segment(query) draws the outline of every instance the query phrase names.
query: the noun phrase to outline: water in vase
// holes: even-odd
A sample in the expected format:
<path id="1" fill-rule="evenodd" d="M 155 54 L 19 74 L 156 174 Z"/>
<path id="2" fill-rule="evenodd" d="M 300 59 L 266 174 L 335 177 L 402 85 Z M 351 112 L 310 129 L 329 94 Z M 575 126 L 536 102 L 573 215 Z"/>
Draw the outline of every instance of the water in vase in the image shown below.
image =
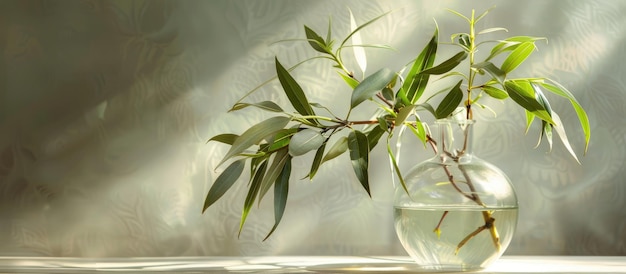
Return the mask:
<path id="1" fill-rule="evenodd" d="M 410 208 L 394 207 L 394 214 L 395 229 L 402 244 L 413 259 L 423 268 L 431 270 L 471 270 L 483 268 L 501 255 L 511 241 L 517 222 L 518 207 L 500 208 L 482 208 L 478 207 L 464 208 L 455 207 L 445 208 Z M 457 246 L 469 235 L 485 224 L 483 213 L 486 209 L 495 220 L 494 224 L 499 235 L 500 251 L 496 248 L 492 235 L 488 229 L 483 230 L 470 239 L 457 251 Z M 440 222 L 439 233 L 434 232 Z M 447 210 L 445 217 L 441 218 Z"/>

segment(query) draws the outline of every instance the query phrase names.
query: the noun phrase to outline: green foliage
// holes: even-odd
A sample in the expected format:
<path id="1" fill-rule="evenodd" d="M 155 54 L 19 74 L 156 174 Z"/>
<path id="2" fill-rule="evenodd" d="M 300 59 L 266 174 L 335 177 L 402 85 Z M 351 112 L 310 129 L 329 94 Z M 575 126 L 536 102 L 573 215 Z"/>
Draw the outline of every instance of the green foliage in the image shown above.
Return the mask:
<path id="1" fill-rule="evenodd" d="M 367 64 L 366 49 L 390 49 L 389 45 L 363 44 L 360 31 L 382 18 L 386 13 L 357 26 L 355 16 L 350 12 L 350 33 L 336 40 L 331 31 L 331 20 L 324 38 L 309 26 L 304 26 L 304 39 L 287 40 L 303 42 L 319 55 L 302 61 L 287 68 L 275 58 L 276 76 L 248 91 L 229 111 L 242 111 L 252 107 L 277 115 L 252 126 L 239 135 L 231 133 L 219 134 L 207 140 L 230 146 L 219 165 L 227 161 L 233 161 L 217 178 L 208 192 L 203 208 L 203 212 L 221 198 L 240 177 L 249 160 L 249 177 L 248 192 L 244 203 L 239 229 L 240 233 L 255 201 L 260 203 L 270 189 L 274 187 L 274 224 L 266 238 L 274 233 L 285 212 L 292 169 L 292 159 L 315 151 L 309 171 L 305 178 L 313 179 L 323 164 L 339 157 L 347 151 L 356 178 L 367 194 L 371 196 L 369 177 L 370 153 L 384 137 L 391 164 L 404 190 L 409 192 L 390 145 L 391 138 L 399 128 L 407 128 L 425 145 L 432 142 L 430 132 L 420 116 L 425 113 L 436 119 L 448 118 L 459 108 L 466 110 L 467 119 L 473 119 L 474 110 L 491 109 L 481 101 L 486 97 L 501 100 L 510 100 L 526 113 L 524 124 L 527 132 L 536 118 L 541 122 L 540 143 L 545 137 L 551 149 L 553 133 L 557 134 L 567 151 L 578 161 L 559 116 L 551 106 L 546 93 L 551 93 L 570 102 L 580 122 L 587 150 L 591 135 L 589 120 L 583 108 L 570 91 L 557 82 L 542 77 L 510 78 L 537 47 L 536 42 L 545 38 L 526 36 L 514 36 L 497 40 L 479 41 L 480 34 L 506 32 L 506 28 L 494 27 L 475 32 L 474 24 L 488 14 L 489 9 L 478 16 L 465 16 L 455 11 L 450 11 L 468 23 L 469 31 L 452 34 L 450 43 L 439 43 L 439 29 L 437 25 L 429 40 L 407 66 L 397 71 L 383 67 L 368 75 L 364 72 Z M 329 108 L 318 103 L 311 103 L 303 88 L 290 73 L 305 62 L 319 59 L 328 61 L 347 85 L 340 87 L 351 91 L 350 103 L 346 102 L 348 113 L 343 117 L 338 117 Z M 244 99 L 277 78 L 294 112 L 273 102 L 267 101 L 248 103 Z M 352 47 L 351 53 L 363 75 L 357 78 L 345 65 L 343 51 Z M 456 79 L 451 87 L 435 91 L 428 90 L 432 81 L 449 77 Z M 358 105 L 360 111 L 372 111 L 372 119 L 357 121 L 349 118 Z M 440 45 L 455 45 L 462 50 L 451 56 L 437 55 Z M 480 61 L 475 54 L 479 50 L 489 54 Z M 313 108 L 317 109 L 329 115 L 318 115 Z M 341 41 L 337 46 L 334 41 Z"/>

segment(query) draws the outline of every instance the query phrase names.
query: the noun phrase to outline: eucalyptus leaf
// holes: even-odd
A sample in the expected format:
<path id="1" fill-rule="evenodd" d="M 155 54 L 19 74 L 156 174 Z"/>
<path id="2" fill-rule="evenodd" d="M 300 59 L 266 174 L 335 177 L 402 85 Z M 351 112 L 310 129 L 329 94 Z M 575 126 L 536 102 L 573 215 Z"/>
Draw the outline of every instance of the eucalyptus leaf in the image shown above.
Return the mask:
<path id="1" fill-rule="evenodd" d="M 505 89 L 509 95 L 512 100 L 525 109 L 537 116 L 537 117 L 554 125 L 554 121 L 552 119 L 550 115 L 546 110 L 544 106 L 539 103 L 536 98 L 533 89 L 528 81 L 523 82 L 519 82 L 508 80 L 505 83 Z"/>
<path id="2" fill-rule="evenodd" d="M 318 148 L 314 157 L 314 159 L 312 163 L 308 176 L 311 181 L 317 172 L 322 162 L 323 156 L 325 151 L 326 143 L 323 144 L 323 145 Z"/>
<path id="3" fill-rule="evenodd" d="M 340 48 L 342 48 L 350 38 L 354 35 L 359 31 L 367 26 L 371 24 L 390 13 L 391 12 L 386 12 L 370 20 L 354 29 L 352 31 L 349 35 L 345 38 L 344 39 L 340 45 Z"/>
<path id="4" fill-rule="evenodd" d="M 275 221 L 274 225 L 268 234 L 263 240 L 264 241 L 268 239 L 274 232 L 281 221 L 285 210 L 288 196 L 289 182 L 291 171 L 291 158 L 288 158 L 286 162 L 281 171 L 280 176 L 276 180 L 274 187 L 274 209 Z"/>
<path id="5" fill-rule="evenodd" d="M 235 134 L 230 134 L 226 133 L 228 134 L 221 134 L 214 136 L 207 141 L 207 143 L 211 141 L 215 141 L 230 145 L 232 145 L 239 136 Z"/>
<path id="6" fill-rule="evenodd" d="M 414 104 L 422 95 L 427 85 L 430 75 L 428 74 L 420 74 L 418 73 L 433 66 L 436 55 L 438 44 L 438 28 L 435 28 L 435 31 L 431 39 L 418 56 L 411 68 L 406 77 L 407 80 L 403 83 L 402 89 L 400 91 L 406 96 L 407 100 L 410 104 Z"/>
<path id="7" fill-rule="evenodd" d="M 239 237 L 243 228 L 244 224 L 257 196 L 263 179 L 263 177 L 267 167 L 267 161 L 263 161 L 256 170 L 252 180 L 244 203 L 244 207 L 242 212 L 238 236 Z"/>
<path id="8" fill-rule="evenodd" d="M 355 58 L 356 61 L 363 74 L 364 74 L 367 67 L 367 61 L 365 51 L 363 47 L 353 47 L 353 51 Z M 356 32 L 352 35 L 352 44 L 354 45 L 358 45 L 362 44 L 362 41 L 360 33 Z M 350 21 L 350 25 L 351 31 L 355 31 L 357 27 L 355 19 L 353 14 L 351 10 L 349 8 Z"/>
<path id="9" fill-rule="evenodd" d="M 483 62 L 481 63 L 475 64 L 471 67 L 481 70 L 485 71 L 495 79 L 498 80 L 496 81 L 502 85 L 503 85 L 506 78 L 506 73 L 502 70 L 496 67 L 493 63 L 489 62 Z"/>
<path id="10" fill-rule="evenodd" d="M 298 132 L 298 128 L 296 126 L 295 128 L 291 128 L 279 130 L 272 138 L 269 142 L 270 143 L 266 151 L 271 152 L 285 147 L 289 145 L 291 140 L 291 137 Z"/>
<path id="11" fill-rule="evenodd" d="M 450 71 L 460 64 L 462 61 L 466 59 L 468 55 L 466 51 L 461 51 L 453 56 L 447 60 L 438 65 L 437 66 L 426 69 L 420 72 L 420 74 L 431 74 L 438 75 L 443 74 Z"/>
<path id="12" fill-rule="evenodd" d="M 287 161 L 291 160 L 291 157 L 288 152 L 288 148 L 282 148 L 275 153 L 273 160 L 266 173 L 261 184 L 259 196 L 259 204 L 262 199 L 273 184 L 280 175 Z"/>
<path id="13" fill-rule="evenodd" d="M 324 143 L 325 139 L 317 130 L 309 129 L 304 129 L 294 134 L 291 138 L 289 146 L 289 154 L 292 156 L 299 156 L 305 154 L 310 151 L 317 149 Z"/>
<path id="14" fill-rule="evenodd" d="M 567 150 L 580 165 L 580 162 L 577 157 L 567 137 L 566 132 L 564 128 L 564 125 L 561 120 L 557 113 L 553 112 L 552 115 L 553 118 L 557 124 L 557 125 L 553 127 L 555 131 L 556 131 Z"/>
<path id="15" fill-rule="evenodd" d="M 504 61 L 501 67 L 501 70 L 506 73 L 510 72 L 519 66 L 523 61 L 527 59 L 530 54 L 535 50 L 534 42 L 525 42 L 521 44 L 515 49 L 509 55 Z"/>
<path id="16" fill-rule="evenodd" d="M 333 145 L 328 152 L 323 158 L 322 163 L 333 159 L 337 157 L 347 151 L 348 147 L 348 141 L 347 137 L 344 136 L 337 140 Z"/>
<path id="17" fill-rule="evenodd" d="M 366 191 L 371 198 L 369 183 L 368 169 L 369 159 L 369 143 L 366 135 L 360 131 L 354 130 L 349 133 L 348 138 L 348 147 L 350 152 L 350 156 L 353 168 L 356 175 L 362 186 Z"/>
<path id="18" fill-rule="evenodd" d="M 491 97 L 497 99 L 501 100 L 505 99 L 509 97 L 507 92 L 501 89 L 491 86 L 485 86 L 481 88 L 481 89 Z"/>
<path id="19" fill-rule="evenodd" d="M 252 106 L 268 111 L 277 112 L 283 112 L 283 109 L 275 103 L 270 101 L 261 101 L 263 102 L 255 103 L 237 103 L 228 111 L 230 112 L 239 110 Z"/>
<path id="20" fill-rule="evenodd" d="M 351 108 L 355 107 L 364 101 L 374 96 L 378 92 L 387 86 L 394 77 L 395 73 L 390 70 L 385 68 L 379 70 L 373 74 L 364 79 L 354 90 L 352 94 L 351 101 Z"/>
<path id="21" fill-rule="evenodd" d="M 577 115 L 583 131 L 585 136 L 585 151 L 586 153 L 589 143 L 591 130 L 588 117 L 585 111 L 580 104 L 576 99 L 571 92 L 561 85 L 551 80 L 549 81 L 555 84 L 554 85 L 546 83 L 540 83 L 540 85 L 549 91 L 553 93 L 566 98 L 569 99 Z"/>
<path id="22" fill-rule="evenodd" d="M 298 111 L 301 115 L 308 116 L 314 116 L 315 114 L 313 110 L 309 104 L 307 98 L 299 84 L 295 80 L 276 58 L 275 60 L 276 64 L 276 71 L 280 82 L 290 102 L 297 112 Z"/>
<path id="23" fill-rule="evenodd" d="M 440 103 L 435 111 L 435 118 L 442 119 L 448 117 L 459 105 L 463 99 L 463 92 L 460 87 L 462 81 L 459 81 L 449 92 Z"/>
<path id="24" fill-rule="evenodd" d="M 370 131 L 366 132 L 367 139 L 369 144 L 368 145 L 370 151 L 375 148 L 375 147 L 378 143 L 380 139 L 383 135 L 387 131 L 379 126 L 371 129 Z"/>
<path id="25" fill-rule="evenodd" d="M 241 159 L 234 162 L 225 169 L 218 177 L 213 184 L 208 193 L 205 200 L 202 212 L 203 212 L 220 198 L 224 195 L 224 194 L 237 180 L 240 176 L 243 171 L 245 164 L 245 160 Z"/>
<path id="26" fill-rule="evenodd" d="M 340 72 L 338 72 L 339 74 L 346 83 L 353 89 L 357 87 L 359 83 L 357 80 L 350 76 L 344 74 Z"/>
<path id="27" fill-rule="evenodd" d="M 322 37 L 321 37 L 314 31 L 312 29 L 305 25 L 304 27 L 305 31 L 305 36 L 306 34 L 307 39 L 309 39 L 309 43 L 313 49 L 319 52 L 328 54 L 329 52 L 326 48 L 326 44 Z"/>
<path id="28" fill-rule="evenodd" d="M 278 117 L 273 117 L 263 121 L 251 127 L 238 137 L 233 143 L 230 149 L 219 163 L 218 166 L 222 164 L 227 160 L 232 157 L 242 152 L 246 149 L 278 131 L 282 129 L 287 125 L 290 120 L 289 118 L 277 116 Z"/>

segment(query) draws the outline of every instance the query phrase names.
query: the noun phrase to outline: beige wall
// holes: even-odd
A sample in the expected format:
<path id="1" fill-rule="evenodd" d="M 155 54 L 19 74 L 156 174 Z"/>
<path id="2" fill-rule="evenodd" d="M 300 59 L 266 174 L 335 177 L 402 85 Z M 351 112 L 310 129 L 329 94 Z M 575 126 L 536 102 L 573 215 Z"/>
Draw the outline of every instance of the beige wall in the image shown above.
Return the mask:
<path id="1" fill-rule="evenodd" d="M 549 155 L 544 145 L 534 151 L 535 134 L 523 135 L 522 113 L 482 117 L 493 122 L 489 127 L 477 127 L 477 141 L 490 135 L 497 138 L 475 144 L 476 153 L 502 167 L 516 184 L 521 207 L 521 218 L 508 254 L 626 255 L 626 191 L 624 162 L 626 153 L 625 29 L 626 1 L 255 1 L 2 1 L 0 11 L 0 246 L 0 255 L 91 256 L 289 255 L 383 255 L 404 254 L 393 232 L 390 202 L 393 191 L 384 148 L 376 149 L 371 167 L 373 200 L 363 194 L 345 157 L 323 167 L 314 182 L 293 180 L 287 209 L 281 225 L 269 241 L 261 241 L 274 222 L 270 200 L 254 209 L 239 240 L 236 236 L 246 183 L 242 181 L 225 198 L 201 216 L 201 206 L 225 147 L 204 142 L 211 136 L 226 131 L 237 133 L 262 118 L 257 112 L 225 113 L 238 97 L 273 75 L 273 56 L 290 65 L 314 54 L 306 45 L 294 43 L 269 44 L 282 39 L 303 37 L 303 23 L 324 33 L 330 15 L 337 34 L 347 34 L 347 6 L 361 23 L 388 10 L 397 10 L 362 33 L 364 42 L 390 44 L 399 52 L 368 51 L 369 67 L 386 66 L 396 69 L 415 57 L 433 31 L 433 17 L 442 29 L 441 40 L 465 26 L 444 8 L 467 12 L 497 6 L 481 27 L 506 26 L 512 35 L 549 36 L 549 40 L 520 72 L 547 75 L 567 85 L 588 111 L 593 129 L 590 151 L 579 166 L 558 143 Z M 324 70 L 326 63 L 318 62 L 301 68 L 294 74 L 318 102 L 340 105 L 350 91 L 336 90 L 334 71 Z M 554 105 L 573 135 L 579 134 L 576 117 L 566 101 Z M 273 85 L 253 98 L 285 102 Z M 581 152 L 582 139 L 570 137 L 574 146 Z M 297 172 L 308 169 L 304 162 L 294 162 Z M 428 157 L 426 151 L 415 162 Z"/>

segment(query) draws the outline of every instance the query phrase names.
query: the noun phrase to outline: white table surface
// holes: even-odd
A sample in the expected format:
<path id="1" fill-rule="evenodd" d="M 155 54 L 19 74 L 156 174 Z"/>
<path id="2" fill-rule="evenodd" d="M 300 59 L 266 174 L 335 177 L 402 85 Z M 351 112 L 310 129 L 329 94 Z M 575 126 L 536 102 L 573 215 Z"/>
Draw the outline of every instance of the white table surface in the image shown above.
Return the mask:
<path id="1" fill-rule="evenodd" d="M 408 257 L 372 256 L 368 257 L 332 256 L 279 256 L 277 257 L 173 257 L 151 258 L 62 258 L 40 257 L 0 257 L 0 273 L 183 273 L 378 273 L 382 272 L 399 273 L 412 273 L 420 271 Z M 477 273 L 626 273 L 626 257 L 552 256 L 504 256 L 489 268 Z"/>

